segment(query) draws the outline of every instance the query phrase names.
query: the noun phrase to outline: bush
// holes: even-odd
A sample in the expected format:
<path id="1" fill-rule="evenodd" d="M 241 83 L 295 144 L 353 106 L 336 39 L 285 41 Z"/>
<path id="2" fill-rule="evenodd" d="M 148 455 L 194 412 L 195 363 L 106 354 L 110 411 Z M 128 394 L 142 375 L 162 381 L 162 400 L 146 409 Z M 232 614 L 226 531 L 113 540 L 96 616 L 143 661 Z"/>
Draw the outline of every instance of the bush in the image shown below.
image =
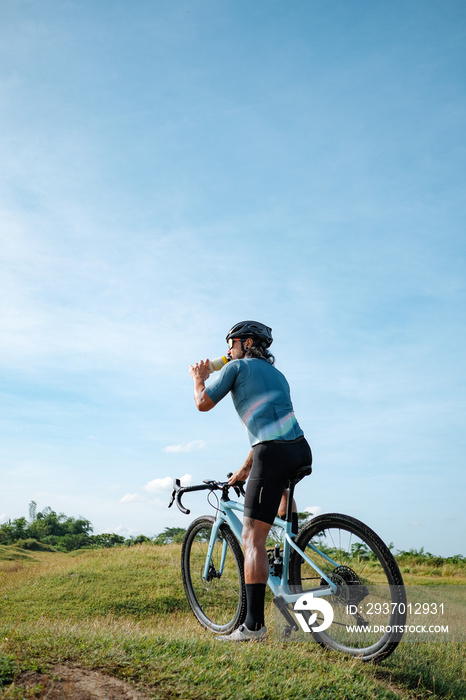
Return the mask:
<path id="1" fill-rule="evenodd" d="M 15 660 L 11 657 L 7 656 L 0 652 L 0 688 L 5 685 L 9 685 L 13 682 L 18 672 Z M 6 695 L 2 695 L 2 697 L 6 697 Z"/>
<path id="2" fill-rule="evenodd" d="M 49 545 L 38 541 L 32 538 L 22 540 L 18 540 L 15 544 L 17 548 L 33 551 L 55 551 L 55 549 Z"/>

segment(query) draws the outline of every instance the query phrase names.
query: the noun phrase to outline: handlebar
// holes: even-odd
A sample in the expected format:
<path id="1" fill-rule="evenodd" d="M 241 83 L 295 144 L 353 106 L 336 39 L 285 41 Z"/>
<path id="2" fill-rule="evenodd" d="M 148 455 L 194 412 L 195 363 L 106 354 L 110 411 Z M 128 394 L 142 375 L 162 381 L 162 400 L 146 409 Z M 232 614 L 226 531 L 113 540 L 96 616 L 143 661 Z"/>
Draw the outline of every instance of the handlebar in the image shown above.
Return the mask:
<path id="1" fill-rule="evenodd" d="M 228 492 L 230 488 L 233 488 L 238 497 L 246 495 L 243 488 L 245 481 L 239 481 L 231 486 L 226 482 L 221 482 L 213 480 L 207 480 L 202 483 L 204 484 L 182 487 L 179 479 L 175 479 L 173 483 L 173 489 L 168 507 L 170 508 L 175 501 L 179 510 L 186 515 L 190 515 L 190 510 L 184 507 L 181 501 L 181 499 L 184 493 L 206 490 L 214 491 L 215 490 L 222 490 L 222 499 L 228 500 Z M 226 476 L 230 477 L 232 474 L 230 473 Z"/>

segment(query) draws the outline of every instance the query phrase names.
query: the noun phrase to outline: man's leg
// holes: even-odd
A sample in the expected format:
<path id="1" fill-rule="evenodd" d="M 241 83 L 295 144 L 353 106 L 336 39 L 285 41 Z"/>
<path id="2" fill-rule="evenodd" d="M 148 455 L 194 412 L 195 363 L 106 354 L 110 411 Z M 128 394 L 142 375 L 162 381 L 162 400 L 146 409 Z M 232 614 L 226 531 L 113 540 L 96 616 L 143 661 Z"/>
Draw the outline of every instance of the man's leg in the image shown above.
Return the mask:
<path id="1" fill-rule="evenodd" d="M 244 568 L 247 602 L 247 615 L 244 625 L 251 630 L 260 630 L 264 625 L 264 608 L 265 590 L 269 572 L 269 564 L 266 549 L 266 541 L 271 525 L 262 521 L 251 518 L 245 517 L 243 523 L 243 530 L 242 535 L 244 550 Z"/>
<path id="2" fill-rule="evenodd" d="M 278 516 L 282 518 L 286 517 L 287 510 L 289 489 L 285 489 L 282 496 L 279 507 L 278 512 Z M 298 516 L 296 503 L 293 497 L 292 512 L 292 533 L 296 535 L 298 532 Z"/>

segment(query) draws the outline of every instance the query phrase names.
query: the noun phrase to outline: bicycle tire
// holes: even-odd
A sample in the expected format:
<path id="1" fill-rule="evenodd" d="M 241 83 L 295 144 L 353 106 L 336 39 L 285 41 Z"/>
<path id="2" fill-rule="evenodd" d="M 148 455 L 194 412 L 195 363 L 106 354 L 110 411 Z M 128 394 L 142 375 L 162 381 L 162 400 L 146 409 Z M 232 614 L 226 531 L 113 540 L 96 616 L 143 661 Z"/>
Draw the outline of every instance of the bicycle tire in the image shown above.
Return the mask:
<path id="1" fill-rule="evenodd" d="M 316 642 L 326 648 L 332 649 L 366 661 L 378 662 L 387 657 L 395 650 L 402 636 L 406 619 L 406 595 L 402 577 L 394 557 L 378 535 L 362 522 L 350 516 L 332 513 L 317 516 L 303 526 L 296 537 L 296 543 L 303 553 L 310 544 L 327 553 L 338 566 L 308 549 L 309 556 L 338 587 L 335 594 L 323 597 L 332 605 L 334 616 L 332 624 L 324 631 L 311 633 Z M 328 584 L 294 549 L 290 558 L 289 583 L 296 592 L 306 592 Z M 318 614 L 317 625 L 323 622 L 323 614 Z"/>
<path id="2" fill-rule="evenodd" d="M 208 547 L 215 518 L 207 515 L 198 518 L 189 526 L 183 541 L 181 563 L 183 583 L 188 602 L 194 615 L 203 627 L 215 633 L 228 634 L 238 627 L 246 618 L 246 594 L 244 580 L 244 558 L 240 545 L 229 527 L 224 522 L 220 527 L 218 535 L 213 549 L 208 580 L 203 577 Z M 220 562 L 224 541 L 227 548 L 225 563 L 222 574 L 220 572 Z"/>

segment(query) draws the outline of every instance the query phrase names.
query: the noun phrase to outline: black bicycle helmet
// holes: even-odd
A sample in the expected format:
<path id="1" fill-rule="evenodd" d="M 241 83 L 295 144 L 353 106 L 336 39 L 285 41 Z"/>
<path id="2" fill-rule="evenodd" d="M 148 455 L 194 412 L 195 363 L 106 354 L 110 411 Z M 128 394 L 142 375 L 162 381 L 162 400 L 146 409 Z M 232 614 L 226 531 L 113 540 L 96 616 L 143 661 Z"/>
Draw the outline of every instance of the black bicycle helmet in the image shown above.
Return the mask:
<path id="1" fill-rule="evenodd" d="M 243 340 L 247 338 L 252 338 L 255 340 L 260 341 L 263 346 L 267 348 L 272 344 L 273 340 L 271 328 L 259 322 L 249 320 L 240 322 L 234 325 L 228 333 L 226 337 L 227 342 L 231 339 L 237 338 Z"/>

